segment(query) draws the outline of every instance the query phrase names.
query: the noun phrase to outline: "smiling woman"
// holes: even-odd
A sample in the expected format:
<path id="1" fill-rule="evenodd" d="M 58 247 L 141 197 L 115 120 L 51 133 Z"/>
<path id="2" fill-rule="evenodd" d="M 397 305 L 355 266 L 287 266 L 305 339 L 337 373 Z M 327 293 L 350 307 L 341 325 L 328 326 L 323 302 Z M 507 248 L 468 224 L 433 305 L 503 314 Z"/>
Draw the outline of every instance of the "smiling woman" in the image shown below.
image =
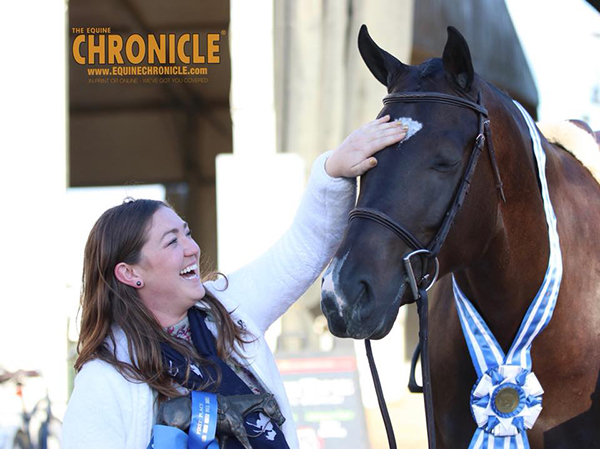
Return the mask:
<path id="1" fill-rule="evenodd" d="M 138 287 L 145 287 L 139 289 L 140 300 L 154 315 L 163 327 L 168 327 L 180 321 L 186 314 L 188 309 L 205 296 L 205 291 L 198 272 L 200 249 L 192 237 L 187 224 L 170 207 L 161 207 L 153 214 L 151 227 L 148 232 L 142 255 L 136 264 L 121 262 L 115 266 L 115 276 L 122 284 Z"/>
<path id="2" fill-rule="evenodd" d="M 161 343 L 167 342 L 190 360 L 194 355 L 187 346 L 177 339 L 171 339 L 163 330 L 182 320 L 192 306 L 202 299 L 215 321 L 220 322 L 224 329 L 217 335 L 217 348 L 221 357 L 226 357 L 225 347 L 234 347 L 234 339 L 242 342 L 241 331 L 233 325 L 226 310 L 212 295 L 206 293 L 197 271 L 200 251 L 185 223 L 166 203 L 153 200 L 130 200 L 105 212 L 97 222 L 90 233 L 84 255 L 81 332 L 78 344 L 79 356 L 74 367 L 80 371 L 85 363 L 96 358 L 114 365 L 121 374 L 146 383 L 163 398 L 179 394 L 167 372 L 162 369 Z M 106 331 L 113 325 L 118 326 L 107 334 L 123 333 L 137 356 L 137 364 L 130 364 L 119 359 L 112 349 L 105 344 Z"/>
<path id="3" fill-rule="evenodd" d="M 163 421 L 164 414 L 157 408 L 171 398 L 190 395 L 193 405 L 198 393 L 212 401 L 218 392 L 219 423 L 227 405 L 252 395 L 273 397 L 279 408 L 245 410 L 235 439 L 228 439 L 227 448 L 250 448 L 246 435 L 252 438 L 252 447 L 277 449 L 298 448 L 298 442 L 289 403 L 273 357 L 263 337 L 266 329 L 290 307 L 316 279 L 330 260 L 343 234 L 350 208 L 354 205 L 356 185 L 354 178 L 376 166 L 375 152 L 401 141 L 407 130 L 400 122 L 391 122 L 387 115 L 356 130 L 335 151 L 322 154 L 315 162 L 303 200 L 291 227 L 274 246 L 255 261 L 226 277 L 203 279 L 199 270 L 200 249 L 193 239 L 188 225 L 164 202 L 149 200 L 130 200 L 108 210 L 98 219 L 89 236 L 85 251 L 81 302 L 82 318 L 76 365 L 78 374 L 64 421 L 63 448 L 126 448 L 145 449 L 162 428 L 153 424 Z M 230 435 L 217 426 L 215 437 L 222 441 Z M 160 448 L 155 439 L 153 448 Z"/>

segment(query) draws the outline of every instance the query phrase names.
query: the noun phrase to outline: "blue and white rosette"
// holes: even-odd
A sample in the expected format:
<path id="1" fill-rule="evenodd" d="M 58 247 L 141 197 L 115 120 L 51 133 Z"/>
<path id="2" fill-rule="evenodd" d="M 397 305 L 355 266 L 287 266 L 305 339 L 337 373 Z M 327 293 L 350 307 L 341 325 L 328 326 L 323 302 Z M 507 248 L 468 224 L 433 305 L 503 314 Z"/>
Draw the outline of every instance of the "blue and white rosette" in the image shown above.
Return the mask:
<path id="1" fill-rule="evenodd" d="M 514 102 L 525 119 L 531 135 L 534 155 L 536 160 L 549 236 L 550 249 L 549 262 L 544 279 L 523 320 L 509 352 L 506 356 L 486 323 L 453 279 L 453 288 L 456 306 L 463 332 L 478 379 L 472 390 L 470 401 L 472 414 L 477 428 L 468 449 L 518 449 L 529 448 L 526 431 L 532 428 L 542 409 L 542 398 L 543 388 L 532 371 L 531 350 L 532 342 L 546 326 L 552 317 L 559 291 L 562 277 L 562 260 L 555 216 L 550 199 L 545 173 L 546 156 L 541 146 L 539 135 L 531 118 L 521 105 Z"/>
<path id="2" fill-rule="evenodd" d="M 502 365 L 488 371 L 478 381 L 473 389 L 471 396 L 471 410 L 478 427 L 495 436 L 502 437 L 514 436 L 527 429 L 531 429 L 542 409 L 541 402 L 541 397 L 543 390 L 535 375 L 519 366 L 509 365 Z"/>

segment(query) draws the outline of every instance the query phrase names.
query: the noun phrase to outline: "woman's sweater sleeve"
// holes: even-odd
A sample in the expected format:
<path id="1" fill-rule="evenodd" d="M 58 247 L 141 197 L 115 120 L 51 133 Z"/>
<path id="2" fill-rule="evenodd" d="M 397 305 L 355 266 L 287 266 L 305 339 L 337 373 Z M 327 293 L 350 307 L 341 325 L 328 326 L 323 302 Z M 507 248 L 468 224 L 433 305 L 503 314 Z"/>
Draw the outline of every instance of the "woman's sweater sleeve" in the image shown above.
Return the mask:
<path id="1" fill-rule="evenodd" d="M 224 304 L 238 304 L 246 316 L 252 320 L 261 334 L 296 301 L 316 279 L 329 262 L 340 243 L 347 223 L 349 211 L 355 206 L 356 190 L 356 180 L 352 178 L 332 178 L 325 172 L 324 164 L 331 151 L 319 156 L 314 162 L 306 191 L 291 226 L 273 246 L 257 259 L 228 276 L 230 285 L 225 291 L 216 291 L 217 297 L 225 299 Z"/>
<path id="2" fill-rule="evenodd" d="M 119 386 L 123 381 L 119 374 L 108 364 L 98 361 L 93 361 L 85 364 L 80 372 L 76 377 L 74 389 L 70 399 L 64 421 L 62 432 L 62 448 L 67 449 L 87 449 L 124 448 L 128 447 L 127 442 L 128 429 L 120 405 L 122 401 L 123 391 L 119 391 Z"/>

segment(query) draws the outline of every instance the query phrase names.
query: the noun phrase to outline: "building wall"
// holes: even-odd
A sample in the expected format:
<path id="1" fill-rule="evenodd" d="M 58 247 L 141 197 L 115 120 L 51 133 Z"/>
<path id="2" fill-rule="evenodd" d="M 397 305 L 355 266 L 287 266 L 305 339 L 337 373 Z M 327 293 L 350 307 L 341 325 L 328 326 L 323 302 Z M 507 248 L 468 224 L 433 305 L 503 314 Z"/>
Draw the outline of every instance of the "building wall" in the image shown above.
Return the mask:
<path id="1" fill-rule="evenodd" d="M 190 224 L 208 261 L 217 261 L 216 235 L 215 158 L 218 153 L 232 153 L 232 133 L 229 107 L 230 67 L 228 33 L 229 23 L 229 1 L 209 1 L 177 0 L 168 4 L 159 1 L 111 0 L 100 2 L 89 0 L 69 0 L 69 27 L 111 27 L 111 32 L 126 37 L 134 33 L 143 35 L 165 33 L 197 33 L 202 36 L 209 32 L 220 33 L 220 63 L 208 66 L 207 83 L 185 83 L 185 76 L 166 76 L 161 84 L 125 83 L 95 83 L 87 73 L 87 66 L 80 66 L 69 56 L 69 160 L 70 170 L 69 185 L 73 187 L 160 183 L 167 186 L 167 198 Z M 76 34 L 69 32 L 69 44 L 73 42 Z"/>

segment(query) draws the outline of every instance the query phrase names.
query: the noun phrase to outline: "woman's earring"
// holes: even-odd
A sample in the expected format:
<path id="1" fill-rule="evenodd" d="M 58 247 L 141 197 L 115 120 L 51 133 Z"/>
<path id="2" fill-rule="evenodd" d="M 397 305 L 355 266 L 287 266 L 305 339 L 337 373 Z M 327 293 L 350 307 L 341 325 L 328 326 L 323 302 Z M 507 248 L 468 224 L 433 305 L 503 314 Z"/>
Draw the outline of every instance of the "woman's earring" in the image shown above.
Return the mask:
<path id="1" fill-rule="evenodd" d="M 136 283 L 136 286 L 140 287 L 142 286 L 142 282 L 138 280 Z"/>

